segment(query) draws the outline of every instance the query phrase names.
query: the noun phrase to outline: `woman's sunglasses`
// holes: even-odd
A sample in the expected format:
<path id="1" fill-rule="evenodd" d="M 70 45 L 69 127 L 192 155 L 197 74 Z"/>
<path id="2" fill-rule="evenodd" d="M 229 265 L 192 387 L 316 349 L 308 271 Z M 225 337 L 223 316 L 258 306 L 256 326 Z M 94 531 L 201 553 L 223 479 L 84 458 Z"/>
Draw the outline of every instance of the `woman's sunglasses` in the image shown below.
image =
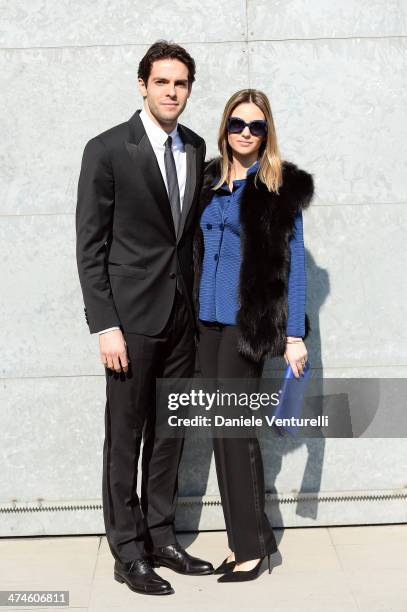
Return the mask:
<path id="1" fill-rule="evenodd" d="M 232 116 L 228 118 L 227 125 L 228 132 L 234 134 L 242 133 L 246 126 L 248 127 L 251 134 L 256 137 L 264 137 L 267 133 L 267 120 L 254 120 L 247 124 L 242 118 Z"/>

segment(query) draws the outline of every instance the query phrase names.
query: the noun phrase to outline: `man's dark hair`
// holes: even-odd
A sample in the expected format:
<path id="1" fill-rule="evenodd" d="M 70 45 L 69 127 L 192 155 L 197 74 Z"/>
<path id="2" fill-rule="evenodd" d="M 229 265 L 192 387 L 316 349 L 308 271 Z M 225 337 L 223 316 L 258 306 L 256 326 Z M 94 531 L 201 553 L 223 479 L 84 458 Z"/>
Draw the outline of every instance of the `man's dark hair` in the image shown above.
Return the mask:
<path id="1" fill-rule="evenodd" d="M 195 79 L 195 61 L 184 48 L 177 44 L 169 42 L 165 40 L 160 40 L 151 45 L 139 64 L 138 71 L 138 78 L 143 79 L 145 85 L 146 85 L 151 72 L 152 65 L 154 61 L 170 58 L 178 60 L 185 64 L 188 69 L 188 77 L 189 85 L 192 85 Z"/>

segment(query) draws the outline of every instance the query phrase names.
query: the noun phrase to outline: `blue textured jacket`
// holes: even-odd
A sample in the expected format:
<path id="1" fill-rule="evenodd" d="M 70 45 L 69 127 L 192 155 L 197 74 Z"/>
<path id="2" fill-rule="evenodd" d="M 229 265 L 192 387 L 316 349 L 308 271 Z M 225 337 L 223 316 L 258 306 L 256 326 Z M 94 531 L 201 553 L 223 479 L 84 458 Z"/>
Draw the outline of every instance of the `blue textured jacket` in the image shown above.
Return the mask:
<path id="1" fill-rule="evenodd" d="M 232 193 L 226 182 L 216 191 L 201 217 L 200 224 L 204 239 L 204 254 L 199 292 L 199 319 L 206 321 L 217 321 L 224 324 L 235 325 L 239 307 L 238 296 L 238 287 L 242 257 L 241 247 L 240 200 L 247 178 L 233 181 Z M 303 337 L 305 333 L 306 278 L 302 212 L 300 210 L 295 216 L 295 233 L 289 242 L 291 255 L 291 259 L 288 283 L 288 313 L 286 331 L 287 336 Z M 258 169 L 258 161 L 248 171 L 248 177 Z"/>

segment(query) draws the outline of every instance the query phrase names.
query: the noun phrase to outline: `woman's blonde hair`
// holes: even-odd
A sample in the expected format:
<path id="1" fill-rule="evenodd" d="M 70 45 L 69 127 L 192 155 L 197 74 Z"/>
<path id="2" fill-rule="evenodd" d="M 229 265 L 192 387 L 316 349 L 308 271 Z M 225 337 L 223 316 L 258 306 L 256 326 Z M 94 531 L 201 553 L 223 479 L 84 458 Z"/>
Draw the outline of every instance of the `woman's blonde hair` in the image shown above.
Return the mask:
<path id="1" fill-rule="evenodd" d="M 218 189 L 224 182 L 229 180 L 230 173 L 233 157 L 231 148 L 228 142 L 227 120 L 232 114 L 234 109 L 241 103 L 253 103 L 260 108 L 264 115 L 267 122 L 268 129 L 266 137 L 259 150 L 259 155 L 260 163 L 255 178 L 255 185 L 258 179 L 266 185 L 269 191 L 277 192 L 282 183 L 282 165 L 270 103 L 266 95 L 261 91 L 254 89 L 243 89 L 233 94 L 226 103 L 223 113 L 218 138 L 218 146 L 221 157 L 221 175 L 218 182 L 212 189 Z"/>

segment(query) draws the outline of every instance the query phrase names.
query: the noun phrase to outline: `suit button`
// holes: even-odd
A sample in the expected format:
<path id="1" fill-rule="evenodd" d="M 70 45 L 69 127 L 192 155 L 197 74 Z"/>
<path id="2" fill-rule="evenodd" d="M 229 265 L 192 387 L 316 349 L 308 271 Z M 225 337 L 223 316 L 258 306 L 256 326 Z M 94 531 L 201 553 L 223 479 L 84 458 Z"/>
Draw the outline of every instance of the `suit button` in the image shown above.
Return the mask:
<path id="1" fill-rule="evenodd" d="M 172 279 L 176 278 L 176 274 L 173 272 L 172 271 L 169 275 L 170 278 Z"/>
<path id="2" fill-rule="evenodd" d="M 208 223 L 207 222 L 206 226 L 208 230 L 211 230 L 212 228 L 212 224 Z"/>
<path id="3" fill-rule="evenodd" d="M 218 259 L 218 254 L 215 254 L 214 256 L 214 260 L 217 261 Z"/>
<path id="4" fill-rule="evenodd" d="M 219 226 L 220 230 L 223 231 L 224 229 L 224 225 L 222 222 Z"/>

